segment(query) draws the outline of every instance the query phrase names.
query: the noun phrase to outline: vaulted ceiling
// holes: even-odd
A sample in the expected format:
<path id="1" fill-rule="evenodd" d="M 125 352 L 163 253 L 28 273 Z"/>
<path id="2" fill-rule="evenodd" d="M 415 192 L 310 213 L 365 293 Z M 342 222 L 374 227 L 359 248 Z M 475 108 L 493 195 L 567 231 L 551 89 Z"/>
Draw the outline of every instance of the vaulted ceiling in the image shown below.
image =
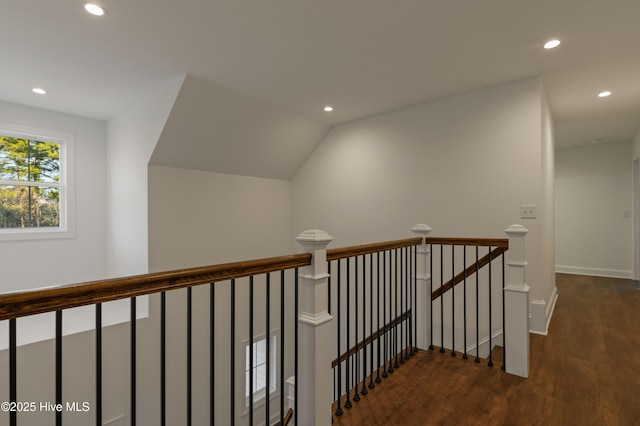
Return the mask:
<path id="1" fill-rule="evenodd" d="M 183 74 L 241 93 L 242 99 L 265 113 L 261 126 L 284 115 L 310 131 L 309 141 L 332 125 L 521 78 L 541 75 L 556 123 L 557 146 L 630 140 L 640 128 L 640 24 L 640 2 L 636 0 L 489 0 L 481 1 L 295 0 L 192 0 L 170 1 L 144 0 L 99 0 L 109 13 L 101 19 L 87 14 L 78 0 L 3 0 L 0 6 L 0 99 L 105 120 L 116 116 L 136 100 Z M 555 37 L 563 43 L 554 50 L 543 50 L 543 43 Z M 30 92 L 37 85 L 49 92 L 42 97 Z M 605 88 L 614 94 L 601 100 L 596 95 Z M 331 104 L 335 111 L 326 114 L 322 107 Z"/>

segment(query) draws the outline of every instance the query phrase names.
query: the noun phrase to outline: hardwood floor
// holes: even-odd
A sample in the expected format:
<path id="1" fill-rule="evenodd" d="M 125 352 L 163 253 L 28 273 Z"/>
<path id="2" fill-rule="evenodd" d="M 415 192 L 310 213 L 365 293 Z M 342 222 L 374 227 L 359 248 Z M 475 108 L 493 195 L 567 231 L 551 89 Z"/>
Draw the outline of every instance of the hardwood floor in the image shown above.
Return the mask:
<path id="1" fill-rule="evenodd" d="M 558 299 L 547 336 L 531 335 L 530 378 L 524 379 L 509 375 L 497 368 L 488 368 L 485 361 L 481 364 L 433 351 L 422 351 L 364 397 L 340 417 L 334 416 L 334 425 L 631 425 L 640 425 L 640 290 L 635 282 L 629 280 L 557 274 Z"/>

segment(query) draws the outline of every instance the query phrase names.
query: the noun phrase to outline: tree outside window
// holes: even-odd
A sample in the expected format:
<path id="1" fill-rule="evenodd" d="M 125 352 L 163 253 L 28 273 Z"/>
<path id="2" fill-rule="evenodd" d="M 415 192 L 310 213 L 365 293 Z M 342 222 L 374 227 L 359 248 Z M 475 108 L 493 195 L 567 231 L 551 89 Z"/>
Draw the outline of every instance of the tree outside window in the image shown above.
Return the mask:
<path id="1" fill-rule="evenodd" d="M 61 144 L 55 142 L 10 136 L 0 134 L 0 229 L 41 228 L 59 227 L 61 223 L 61 173 Z"/>

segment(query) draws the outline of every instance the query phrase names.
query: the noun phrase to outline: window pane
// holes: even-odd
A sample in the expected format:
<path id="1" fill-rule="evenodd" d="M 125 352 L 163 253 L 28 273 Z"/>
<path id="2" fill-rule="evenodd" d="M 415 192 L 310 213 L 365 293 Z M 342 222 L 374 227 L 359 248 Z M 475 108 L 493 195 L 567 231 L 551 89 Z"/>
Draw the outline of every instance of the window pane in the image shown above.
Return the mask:
<path id="1" fill-rule="evenodd" d="M 60 144 L 52 142 L 40 141 L 4 136 L 0 136 L 0 180 L 7 180 L 37 182 L 60 182 Z"/>
<path id="2" fill-rule="evenodd" d="M 266 385 L 266 366 L 267 365 L 263 364 L 257 367 L 255 372 L 254 373 L 254 392 L 260 391 L 264 389 Z"/>
<path id="3" fill-rule="evenodd" d="M 31 186 L 0 185 L 0 229 L 17 228 L 33 228 L 56 227 L 60 226 L 60 217 L 59 213 L 60 195 L 58 188 L 54 188 Z"/>

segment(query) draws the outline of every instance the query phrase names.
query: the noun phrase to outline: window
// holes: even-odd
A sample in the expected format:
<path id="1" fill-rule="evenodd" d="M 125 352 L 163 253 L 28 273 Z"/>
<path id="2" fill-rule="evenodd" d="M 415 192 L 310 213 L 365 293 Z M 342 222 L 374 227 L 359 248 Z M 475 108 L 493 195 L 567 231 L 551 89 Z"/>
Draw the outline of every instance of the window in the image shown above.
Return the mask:
<path id="1" fill-rule="evenodd" d="M 0 239 L 19 239 L 61 237 L 72 237 L 72 202 L 71 179 L 72 137 L 55 132 L 39 131 L 32 129 L 20 129 L 15 126 L 0 124 Z"/>
<path id="2" fill-rule="evenodd" d="M 257 401 L 261 401 L 265 400 L 267 379 L 267 342 L 266 337 L 253 342 L 253 365 L 250 370 L 250 346 L 247 342 L 245 346 L 245 389 L 246 407 L 249 406 L 251 369 L 253 370 L 253 400 L 255 405 Z M 272 335 L 269 350 L 270 354 L 269 389 L 270 394 L 276 391 L 276 335 Z"/>

